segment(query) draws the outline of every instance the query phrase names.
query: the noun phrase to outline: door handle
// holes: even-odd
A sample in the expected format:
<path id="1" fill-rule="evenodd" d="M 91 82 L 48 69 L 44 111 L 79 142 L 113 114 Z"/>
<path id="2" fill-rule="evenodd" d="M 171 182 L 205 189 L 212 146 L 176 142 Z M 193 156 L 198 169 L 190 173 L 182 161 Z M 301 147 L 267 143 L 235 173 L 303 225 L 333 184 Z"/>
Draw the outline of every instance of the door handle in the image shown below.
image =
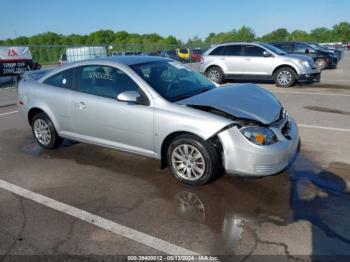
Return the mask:
<path id="1" fill-rule="evenodd" d="M 78 109 L 83 109 L 87 108 L 86 104 L 83 102 L 78 102 L 80 103 L 75 103 L 75 107 L 80 108 Z"/>
<path id="2" fill-rule="evenodd" d="M 245 61 L 250 61 L 252 59 L 248 58 L 245 58 Z"/>

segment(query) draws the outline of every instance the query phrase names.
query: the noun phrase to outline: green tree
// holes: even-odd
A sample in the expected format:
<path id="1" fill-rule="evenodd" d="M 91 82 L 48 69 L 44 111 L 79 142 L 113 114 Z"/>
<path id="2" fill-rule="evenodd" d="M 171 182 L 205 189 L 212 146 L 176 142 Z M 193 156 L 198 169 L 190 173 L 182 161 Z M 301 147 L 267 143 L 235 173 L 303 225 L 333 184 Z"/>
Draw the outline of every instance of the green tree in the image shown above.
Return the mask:
<path id="1" fill-rule="evenodd" d="M 306 31 L 300 30 L 294 30 L 294 31 L 290 33 L 289 39 L 295 41 L 310 41 L 310 36 Z"/>
<path id="2" fill-rule="evenodd" d="M 89 45 L 108 45 L 114 41 L 115 35 L 113 31 L 111 30 L 99 30 L 88 35 L 87 39 L 86 39 L 85 43 Z"/>
<path id="3" fill-rule="evenodd" d="M 288 41 L 289 37 L 289 33 L 287 29 L 283 28 L 279 28 L 279 29 L 272 31 L 272 32 L 265 35 L 262 38 L 263 41 L 268 41 L 266 42 L 273 41 Z"/>
<path id="4" fill-rule="evenodd" d="M 254 32 L 250 27 L 242 26 L 238 31 L 236 36 L 237 40 L 242 41 L 251 41 L 255 40 L 256 36 Z"/>
<path id="5" fill-rule="evenodd" d="M 310 37 L 311 41 L 318 42 L 325 42 L 332 41 L 331 33 L 333 33 L 330 30 L 324 27 L 320 27 L 320 28 L 313 29 L 310 34 Z"/>
<path id="6" fill-rule="evenodd" d="M 342 22 L 338 24 L 336 24 L 333 28 L 333 33 L 334 39 L 338 41 L 342 41 L 346 42 L 350 41 L 350 23 L 346 22 Z"/>
<path id="7" fill-rule="evenodd" d="M 197 36 L 196 36 L 192 38 L 191 38 L 187 41 L 186 45 L 190 47 L 201 47 L 203 46 L 203 42 L 202 39 Z"/>

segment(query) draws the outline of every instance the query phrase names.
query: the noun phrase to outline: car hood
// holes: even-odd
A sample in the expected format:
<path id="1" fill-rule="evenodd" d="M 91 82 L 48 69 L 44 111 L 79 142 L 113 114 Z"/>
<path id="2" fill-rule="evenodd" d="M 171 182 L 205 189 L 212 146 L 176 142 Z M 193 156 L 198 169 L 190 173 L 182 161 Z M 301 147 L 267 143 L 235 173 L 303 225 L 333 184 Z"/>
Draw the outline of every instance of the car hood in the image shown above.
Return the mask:
<path id="1" fill-rule="evenodd" d="M 279 118 L 282 107 L 280 103 L 274 95 L 262 88 L 253 84 L 244 84 L 240 85 L 230 85 L 219 87 L 197 95 L 175 102 L 179 104 L 190 106 L 202 106 L 211 107 L 224 112 L 238 118 L 248 119 L 260 122 L 264 124 L 269 124 L 275 121 Z"/>
<path id="2" fill-rule="evenodd" d="M 313 62 L 313 60 L 310 56 L 306 55 L 292 54 L 288 54 L 289 57 L 291 57 L 301 60 L 306 60 L 310 62 Z"/>

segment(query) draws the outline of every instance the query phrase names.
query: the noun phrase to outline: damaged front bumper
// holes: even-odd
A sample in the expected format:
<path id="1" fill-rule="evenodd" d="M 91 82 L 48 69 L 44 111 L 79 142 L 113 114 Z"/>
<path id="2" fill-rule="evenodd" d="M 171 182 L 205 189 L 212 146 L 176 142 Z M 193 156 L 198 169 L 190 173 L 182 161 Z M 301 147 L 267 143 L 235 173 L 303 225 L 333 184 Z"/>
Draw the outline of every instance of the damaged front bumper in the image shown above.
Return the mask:
<path id="1" fill-rule="evenodd" d="M 234 174 L 252 176 L 266 176 L 278 173 L 286 168 L 295 157 L 298 151 L 299 142 L 299 138 L 297 126 L 295 122 L 291 117 L 288 116 L 280 122 L 270 127 L 275 133 L 278 139 L 276 143 L 271 145 L 261 146 L 254 144 L 244 137 L 238 128 L 236 127 L 229 128 L 218 134 L 218 136 L 221 142 L 223 151 L 222 155 L 224 168 L 227 174 Z"/>

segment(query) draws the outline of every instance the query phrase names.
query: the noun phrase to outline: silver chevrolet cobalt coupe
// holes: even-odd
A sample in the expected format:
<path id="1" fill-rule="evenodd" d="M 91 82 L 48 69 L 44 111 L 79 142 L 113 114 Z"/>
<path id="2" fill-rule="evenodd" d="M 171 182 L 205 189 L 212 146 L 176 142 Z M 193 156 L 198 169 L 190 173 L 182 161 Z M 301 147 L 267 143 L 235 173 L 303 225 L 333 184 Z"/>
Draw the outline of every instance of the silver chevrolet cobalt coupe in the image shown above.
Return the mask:
<path id="1" fill-rule="evenodd" d="M 84 142 L 160 159 L 162 168 L 169 166 L 174 177 L 184 183 L 191 185 L 201 185 L 207 183 L 223 172 L 248 176 L 265 176 L 275 174 L 286 168 L 298 151 L 299 137 L 296 123 L 271 93 L 253 84 L 218 86 L 199 73 L 192 70 L 184 65 L 167 58 L 135 56 L 98 59 L 72 63 L 50 71 L 37 72 L 31 75 L 25 75 L 18 85 L 19 108 L 24 118 L 29 122 L 36 140 L 42 147 L 50 149 L 59 147 L 63 138 Z"/>

